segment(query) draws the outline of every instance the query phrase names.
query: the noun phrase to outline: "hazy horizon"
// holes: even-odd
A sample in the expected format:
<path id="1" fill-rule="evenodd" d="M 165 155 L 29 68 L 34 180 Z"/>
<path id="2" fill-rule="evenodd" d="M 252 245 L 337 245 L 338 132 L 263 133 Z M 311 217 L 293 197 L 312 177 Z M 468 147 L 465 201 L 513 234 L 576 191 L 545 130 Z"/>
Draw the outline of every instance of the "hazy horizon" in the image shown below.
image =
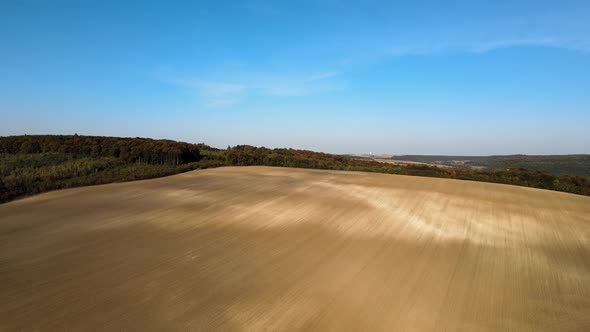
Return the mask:
<path id="1" fill-rule="evenodd" d="M 367 2 L 315 1 L 268 3 L 255 1 L 223 2 L 162 2 L 123 4 L 116 2 L 36 1 L 0 3 L 0 134 L 70 134 L 162 138 L 206 144 L 220 148 L 242 144 L 271 147 L 287 147 L 334 153 L 368 153 L 432 155 L 590 154 L 590 33 L 590 3 L 582 1 L 519 1 L 515 3 L 489 3 L 478 1 L 458 1 L 445 5 L 434 2 Z"/>

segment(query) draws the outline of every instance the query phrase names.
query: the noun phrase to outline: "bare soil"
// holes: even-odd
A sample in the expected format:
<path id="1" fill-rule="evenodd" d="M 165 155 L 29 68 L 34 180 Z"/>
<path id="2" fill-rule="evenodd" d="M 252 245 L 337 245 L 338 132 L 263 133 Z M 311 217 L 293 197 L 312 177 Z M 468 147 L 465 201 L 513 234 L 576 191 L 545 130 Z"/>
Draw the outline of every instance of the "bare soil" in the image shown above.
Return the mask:
<path id="1" fill-rule="evenodd" d="M 168 330 L 218 330 L 421 331 L 590 331 L 590 197 L 499 184 L 355 172 L 340 172 L 262 167 L 228 167 L 186 173 L 159 179 L 56 191 L 0 205 L 0 330 Z"/>

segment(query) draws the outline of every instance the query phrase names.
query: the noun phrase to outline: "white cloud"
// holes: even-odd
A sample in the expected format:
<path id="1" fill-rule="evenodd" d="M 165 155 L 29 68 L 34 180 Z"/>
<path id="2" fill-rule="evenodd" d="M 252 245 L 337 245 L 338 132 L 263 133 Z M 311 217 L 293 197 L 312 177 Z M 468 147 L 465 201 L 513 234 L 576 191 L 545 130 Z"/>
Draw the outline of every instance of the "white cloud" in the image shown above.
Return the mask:
<path id="1" fill-rule="evenodd" d="M 242 84 L 223 83 L 213 82 L 199 81 L 196 87 L 207 100 L 207 106 L 218 106 L 229 105 L 237 103 L 247 90 L 247 86 Z"/>
<path id="2" fill-rule="evenodd" d="M 423 41 L 422 44 L 416 43 L 409 45 L 398 44 L 397 46 L 391 47 L 386 49 L 382 52 L 384 57 L 423 56 L 428 56 L 444 54 L 452 52 L 479 53 L 485 53 L 496 50 L 514 47 L 532 46 L 558 48 L 580 51 L 585 53 L 590 52 L 590 42 L 586 42 L 581 40 L 552 37 L 535 37 L 533 38 L 501 38 L 482 41 L 484 38 L 460 41 L 451 41 L 447 43 L 442 43 Z"/>
<path id="3" fill-rule="evenodd" d="M 253 89 L 260 94 L 270 96 L 303 96 L 320 93 L 332 91 L 340 89 L 345 85 L 342 81 L 333 79 L 340 73 L 333 71 L 325 71 L 303 75 L 294 75 L 288 76 L 286 75 L 265 77 L 253 82 Z"/>
<path id="4" fill-rule="evenodd" d="M 530 46 L 558 48 L 583 52 L 590 52 L 590 36 L 587 32 L 590 26 L 587 16 L 590 12 L 584 10 L 578 11 L 564 10 L 540 14 L 518 15 L 509 15 L 492 19 L 485 19 L 469 18 L 461 22 L 427 26 L 422 30 L 402 31 L 395 35 L 385 37 L 379 40 L 386 46 L 381 48 L 381 57 L 418 56 L 436 55 L 454 52 L 475 53 L 484 53 L 505 48 Z"/>
<path id="5" fill-rule="evenodd" d="M 315 72 L 305 75 L 285 75 L 252 73 L 244 73 L 240 75 L 230 74 L 221 79 L 209 79 L 193 76 L 186 76 L 169 79 L 172 75 L 167 69 L 164 81 L 189 89 L 201 97 L 204 101 L 206 106 L 213 107 L 218 107 L 236 104 L 249 95 L 257 95 L 276 97 L 298 97 L 338 90 L 345 86 L 345 82 L 334 79 L 340 74 L 335 71 L 325 71 Z M 240 79 L 234 77 L 239 75 Z M 219 78 L 220 74 L 215 76 Z"/>
<path id="6" fill-rule="evenodd" d="M 310 82 L 327 79 L 327 78 L 331 78 L 338 75 L 338 72 L 334 71 L 329 71 L 325 72 L 322 72 L 314 74 L 311 75 L 306 78 L 303 79 L 304 82 Z"/>
<path id="7" fill-rule="evenodd" d="M 542 38 L 534 38 L 512 39 L 495 40 L 481 43 L 474 45 L 471 49 L 472 52 L 477 53 L 483 53 L 498 49 L 506 48 L 510 47 L 527 46 L 559 47 L 565 47 L 563 42 L 556 38 L 548 37 Z"/>
<path id="8" fill-rule="evenodd" d="M 212 107 L 236 104 L 246 92 L 248 87 L 243 84 L 222 82 L 210 81 L 200 79 L 192 77 L 183 77 L 181 78 L 165 79 L 164 81 L 189 89 L 197 94 L 206 101 L 206 105 Z"/>

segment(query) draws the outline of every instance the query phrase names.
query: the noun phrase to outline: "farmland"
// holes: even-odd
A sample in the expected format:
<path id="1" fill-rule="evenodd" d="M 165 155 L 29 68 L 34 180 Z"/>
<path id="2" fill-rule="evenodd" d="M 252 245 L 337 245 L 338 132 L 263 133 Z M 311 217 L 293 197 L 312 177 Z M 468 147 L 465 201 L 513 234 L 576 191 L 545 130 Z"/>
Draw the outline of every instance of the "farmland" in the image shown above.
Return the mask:
<path id="1" fill-rule="evenodd" d="M 54 191 L 0 205 L 0 330 L 263 330 L 354 330 L 577 331 L 589 329 L 590 321 L 590 197 L 524 187 L 460 180 L 358 172 L 265 167 L 223 167 L 184 173 L 163 178 Z"/>

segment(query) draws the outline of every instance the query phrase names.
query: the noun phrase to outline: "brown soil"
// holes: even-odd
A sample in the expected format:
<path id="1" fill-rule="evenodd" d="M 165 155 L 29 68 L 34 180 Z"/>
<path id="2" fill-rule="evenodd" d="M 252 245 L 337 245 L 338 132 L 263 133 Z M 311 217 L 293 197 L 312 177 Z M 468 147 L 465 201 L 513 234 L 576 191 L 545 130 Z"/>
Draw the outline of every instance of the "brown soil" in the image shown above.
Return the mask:
<path id="1" fill-rule="evenodd" d="M 0 330 L 247 330 L 490 331 L 590 331 L 590 197 L 520 187 L 464 181 L 379 174 L 258 167 L 229 167 L 191 172 L 159 179 L 58 191 L 0 205 Z"/>

